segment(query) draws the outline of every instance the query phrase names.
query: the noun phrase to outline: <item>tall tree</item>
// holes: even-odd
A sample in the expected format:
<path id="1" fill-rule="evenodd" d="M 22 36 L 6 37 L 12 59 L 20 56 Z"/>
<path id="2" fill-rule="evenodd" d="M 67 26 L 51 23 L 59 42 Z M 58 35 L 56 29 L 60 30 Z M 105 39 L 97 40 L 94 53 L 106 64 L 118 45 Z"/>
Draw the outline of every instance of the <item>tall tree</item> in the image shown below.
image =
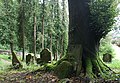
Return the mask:
<path id="1" fill-rule="evenodd" d="M 25 5 L 25 1 L 24 0 L 20 0 L 18 1 L 20 5 L 19 10 L 18 23 L 18 35 L 19 47 L 22 48 L 22 53 L 23 55 L 22 60 L 24 60 L 25 54 L 24 56 L 25 48 L 25 11 L 24 7 Z"/>
<path id="2" fill-rule="evenodd" d="M 66 54 L 66 52 L 68 41 L 68 21 L 67 8 L 66 10 L 67 4 L 66 6 L 67 2 L 66 1 L 68 0 L 62 0 L 62 22 L 61 35 L 61 57 Z"/>
<path id="3" fill-rule="evenodd" d="M 2 0 L 4 1 L 0 1 L 2 2 L 1 6 L 2 12 L 1 11 L 2 14 L 0 16 L 1 26 L 0 24 L 1 30 L 1 36 L 2 36 L 0 40 L 2 41 L 0 42 L 2 45 L 7 44 L 9 44 L 11 48 L 11 51 L 13 51 L 13 43 L 15 46 L 16 42 L 16 19 L 17 15 L 16 10 L 16 4 L 18 4 L 14 1 L 12 0 L 6 1 L 8 0 Z"/>
<path id="4" fill-rule="evenodd" d="M 35 0 L 34 5 L 34 10 L 35 8 L 34 13 L 34 58 L 36 55 L 36 30 L 37 24 L 36 11 L 36 6 L 37 0 Z"/>
<path id="5" fill-rule="evenodd" d="M 45 0 L 43 0 L 42 10 L 43 8 L 42 13 L 42 49 L 44 49 L 44 20 L 45 8 Z"/>
<path id="6" fill-rule="evenodd" d="M 106 35 L 110 30 L 114 22 L 115 13 L 115 4 L 113 7 L 113 0 L 74 0 L 68 0 L 69 6 L 69 38 L 67 54 L 63 59 L 59 61 L 56 70 L 57 72 L 59 69 L 58 75 L 63 78 L 68 76 L 71 75 L 71 72 L 78 76 L 79 75 L 81 75 L 82 77 L 83 74 L 88 77 L 93 78 L 101 76 L 101 77 L 104 76 L 103 73 L 104 71 L 104 74 L 108 74 L 108 70 L 109 71 L 110 71 L 109 73 L 113 73 L 112 70 L 103 63 L 98 56 L 99 45 L 100 39 Z M 90 9 L 91 7 L 95 8 L 97 9 L 93 10 Z M 94 31 L 93 28 L 98 30 L 98 32 Z M 92 7 L 91 5 L 89 7 L 89 3 L 92 3 Z M 98 10 L 100 15 L 101 16 L 96 16 L 98 15 Z M 95 19 L 93 16 L 93 15 L 97 17 Z M 107 24 L 107 26 L 105 25 L 103 24 Z M 63 65 L 67 65 L 63 67 Z M 59 70 L 60 68 L 61 70 Z M 62 66 L 62 69 L 61 68 Z"/>
<path id="7" fill-rule="evenodd" d="M 61 31 L 62 27 L 61 24 L 62 26 L 61 21 L 62 23 L 61 18 L 61 10 L 59 0 L 54 0 L 54 5 L 55 3 L 54 8 L 54 23 L 55 37 L 55 42 L 54 40 L 55 44 L 55 48 L 54 46 L 56 53 L 55 52 L 56 58 L 57 58 L 61 57 L 59 56 L 60 54 L 60 49 L 61 51 L 60 47 L 61 45 L 60 44 L 61 40 L 60 42 L 61 38 Z"/>

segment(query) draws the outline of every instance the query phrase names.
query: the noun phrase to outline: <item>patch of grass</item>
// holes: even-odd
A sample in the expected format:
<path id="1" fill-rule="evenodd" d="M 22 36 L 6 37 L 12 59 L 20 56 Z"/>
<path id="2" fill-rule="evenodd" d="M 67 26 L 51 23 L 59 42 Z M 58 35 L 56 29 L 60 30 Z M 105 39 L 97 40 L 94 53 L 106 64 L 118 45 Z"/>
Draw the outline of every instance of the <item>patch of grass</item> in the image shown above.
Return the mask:
<path id="1" fill-rule="evenodd" d="M 33 71 L 39 68 L 40 67 L 33 64 L 29 64 L 31 65 L 27 66 L 24 60 L 23 63 L 20 59 L 22 58 L 19 56 L 16 57 L 20 60 L 21 64 L 22 62 L 23 68 L 22 69 L 16 70 L 12 69 L 12 65 L 11 67 L 12 63 L 12 61 L 13 60 L 9 59 L 9 55 L 6 55 L 0 54 L 0 74 L 1 72 L 4 73 L 7 71 L 14 71 L 18 72 L 29 71 Z"/>
<path id="2" fill-rule="evenodd" d="M 1 55 L 0 53 L 0 70 L 2 68 L 3 70 L 6 66 L 10 65 L 11 60 L 7 57 L 9 57 L 9 55 Z M 4 68 L 3 69 L 3 67 L 4 67 Z"/>
<path id="3" fill-rule="evenodd" d="M 120 60 L 114 59 L 111 63 L 107 63 L 108 66 L 112 68 L 115 68 L 120 69 Z"/>
<path id="4" fill-rule="evenodd" d="M 114 59 L 113 59 L 111 63 L 106 63 L 108 66 L 116 72 L 120 73 L 120 60 Z"/>
<path id="5" fill-rule="evenodd" d="M 23 65 L 23 69 L 22 70 L 28 71 L 32 71 L 36 70 L 40 68 L 41 67 L 34 64 L 30 64 L 28 67 L 26 64 L 27 63 L 22 63 Z"/>
<path id="6" fill-rule="evenodd" d="M 7 59 L 11 56 L 7 55 L 0 54 L 0 58 L 2 58 L 2 59 L 10 61 L 10 59 Z"/>
<path id="7" fill-rule="evenodd" d="M 0 71 L 3 71 L 9 68 L 10 66 L 10 64 L 8 64 L 1 60 L 0 63 Z"/>

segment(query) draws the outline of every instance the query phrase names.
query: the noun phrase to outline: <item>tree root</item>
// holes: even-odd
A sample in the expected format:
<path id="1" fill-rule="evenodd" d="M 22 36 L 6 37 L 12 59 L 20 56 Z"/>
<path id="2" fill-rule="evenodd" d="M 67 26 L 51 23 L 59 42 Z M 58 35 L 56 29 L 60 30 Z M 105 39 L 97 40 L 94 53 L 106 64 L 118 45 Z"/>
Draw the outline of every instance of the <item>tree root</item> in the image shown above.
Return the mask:
<path id="1" fill-rule="evenodd" d="M 86 73 L 85 71 L 86 75 L 85 73 L 86 77 L 89 77 L 93 79 L 94 78 L 104 78 L 102 79 L 114 77 L 115 73 L 116 74 L 111 68 L 106 65 L 98 58 L 92 58 L 88 57 L 86 63 Z"/>

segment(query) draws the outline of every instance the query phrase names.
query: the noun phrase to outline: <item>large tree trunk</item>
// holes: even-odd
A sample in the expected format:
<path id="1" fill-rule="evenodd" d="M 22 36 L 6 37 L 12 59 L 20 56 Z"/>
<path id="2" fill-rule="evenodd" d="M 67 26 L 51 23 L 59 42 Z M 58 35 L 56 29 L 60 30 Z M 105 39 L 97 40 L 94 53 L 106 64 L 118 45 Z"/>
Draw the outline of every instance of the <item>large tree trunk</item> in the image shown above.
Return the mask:
<path id="1" fill-rule="evenodd" d="M 99 46 L 99 41 L 96 41 L 95 38 L 94 34 L 91 31 L 89 27 L 89 6 L 88 4 L 90 0 L 68 0 L 69 6 L 69 38 L 67 54 L 63 59 L 58 62 L 58 66 L 56 67 L 56 71 L 60 71 L 56 74 L 58 74 L 58 76 L 62 78 L 67 77 L 68 72 L 70 76 L 74 71 L 74 75 L 79 76 L 79 75 L 84 76 L 89 76 L 90 78 L 94 78 L 99 76 L 99 74 L 104 74 L 101 72 L 105 71 L 110 70 L 109 68 L 104 65 L 97 55 L 97 53 Z M 65 66 L 61 70 L 59 70 L 64 64 Z M 68 62 L 63 62 L 66 61 Z"/>
<path id="2" fill-rule="evenodd" d="M 95 41 L 94 37 L 90 31 L 89 26 L 89 5 L 88 7 L 89 0 L 76 0 L 78 1 L 69 0 L 69 38 L 68 49 L 67 53 L 69 53 L 68 57 L 70 55 L 74 56 L 74 57 L 76 61 L 76 69 L 79 67 L 79 70 L 76 70 L 77 71 L 76 74 L 78 74 L 81 72 L 79 71 L 83 69 L 84 72 L 88 72 L 87 69 L 88 60 L 86 60 L 91 58 L 89 57 L 95 57 L 96 53 L 95 48 L 94 50 L 95 46 Z M 91 65 L 90 62 L 89 65 Z M 82 62 L 79 62 L 80 61 Z"/>

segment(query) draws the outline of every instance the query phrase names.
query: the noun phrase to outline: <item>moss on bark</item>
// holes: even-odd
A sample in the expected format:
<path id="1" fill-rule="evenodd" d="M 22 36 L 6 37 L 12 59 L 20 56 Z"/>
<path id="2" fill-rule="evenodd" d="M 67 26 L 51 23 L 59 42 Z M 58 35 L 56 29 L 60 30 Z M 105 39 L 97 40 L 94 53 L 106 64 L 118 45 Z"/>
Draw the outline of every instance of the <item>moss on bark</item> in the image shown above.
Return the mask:
<path id="1" fill-rule="evenodd" d="M 97 77 L 102 78 L 110 78 L 111 75 L 116 73 L 113 71 L 100 60 L 99 56 L 95 57 L 97 58 L 93 57 L 89 57 L 87 61 L 86 62 L 87 66 L 86 67 L 86 73 L 85 71 L 87 78 L 89 76 L 91 78 L 99 78 Z"/>
<path id="2" fill-rule="evenodd" d="M 91 57 L 90 53 L 85 53 L 87 54 L 85 58 L 80 61 L 82 64 L 79 64 L 77 60 L 76 59 L 75 55 L 73 55 L 73 53 L 68 53 L 66 56 L 59 61 L 58 62 L 57 66 L 56 64 L 55 72 L 58 76 L 60 78 L 64 78 L 74 76 L 72 75 L 84 77 L 88 77 L 92 79 L 100 77 L 101 78 L 106 78 L 110 77 L 110 75 L 114 73 L 111 69 L 104 64 L 97 55 L 93 57 Z M 77 56 L 79 55 L 76 55 Z M 82 56 L 83 58 L 83 55 Z"/>

